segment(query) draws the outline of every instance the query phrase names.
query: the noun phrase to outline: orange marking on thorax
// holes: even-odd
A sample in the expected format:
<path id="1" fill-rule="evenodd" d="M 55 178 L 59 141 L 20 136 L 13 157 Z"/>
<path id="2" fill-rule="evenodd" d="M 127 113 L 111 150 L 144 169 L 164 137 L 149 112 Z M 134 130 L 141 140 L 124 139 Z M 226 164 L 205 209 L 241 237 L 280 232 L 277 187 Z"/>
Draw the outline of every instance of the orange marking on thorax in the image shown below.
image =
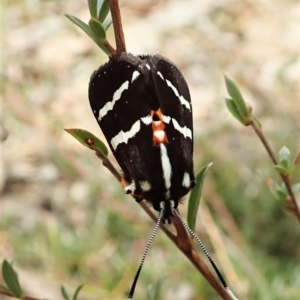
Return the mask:
<path id="1" fill-rule="evenodd" d="M 168 140 L 166 134 L 164 130 L 165 129 L 165 125 L 163 121 L 162 111 L 159 109 L 156 111 L 152 110 L 151 113 L 153 120 L 151 126 L 152 124 L 153 136 L 153 144 L 154 146 L 162 143 L 168 143 Z"/>

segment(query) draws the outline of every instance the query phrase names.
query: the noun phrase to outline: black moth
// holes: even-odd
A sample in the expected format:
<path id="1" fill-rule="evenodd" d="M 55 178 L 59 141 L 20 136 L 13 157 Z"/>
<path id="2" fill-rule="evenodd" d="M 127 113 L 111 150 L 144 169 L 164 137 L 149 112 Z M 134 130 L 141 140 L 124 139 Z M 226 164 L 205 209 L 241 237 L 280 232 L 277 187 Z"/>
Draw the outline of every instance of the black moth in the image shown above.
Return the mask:
<path id="1" fill-rule="evenodd" d="M 112 151 L 124 174 L 122 182 L 126 193 L 131 193 L 138 202 L 144 199 L 152 204 L 155 210 L 160 211 L 163 204 L 165 210 L 162 220 L 171 223 L 171 218 L 180 201 L 195 185 L 195 180 L 193 168 L 193 132 L 192 109 L 189 91 L 187 84 L 181 73 L 173 63 L 159 54 L 151 55 L 142 55 L 136 56 L 125 52 L 118 56 L 110 58 L 109 62 L 100 67 L 91 77 L 89 88 L 89 98 L 91 107 Z"/>
<path id="2" fill-rule="evenodd" d="M 92 110 L 101 128 L 112 151 L 124 174 L 121 181 L 126 193 L 132 194 L 139 203 L 144 199 L 152 204 L 153 208 L 159 212 L 158 220 L 146 247 L 136 275 L 129 293 L 128 299 L 132 299 L 137 281 L 148 251 L 161 222 L 170 221 L 175 214 L 200 246 L 212 265 L 224 287 L 232 299 L 238 300 L 232 293 L 203 244 L 182 218 L 176 209 L 181 200 L 195 185 L 195 178 L 193 168 L 193 129 L 191 100 L 187 84 L 181 73 L 173 63 L 159 54 L 151 55 L 133 55 L 126 52 L 114 57 L 92 74 L 89 86 L 89 99 Z"/>

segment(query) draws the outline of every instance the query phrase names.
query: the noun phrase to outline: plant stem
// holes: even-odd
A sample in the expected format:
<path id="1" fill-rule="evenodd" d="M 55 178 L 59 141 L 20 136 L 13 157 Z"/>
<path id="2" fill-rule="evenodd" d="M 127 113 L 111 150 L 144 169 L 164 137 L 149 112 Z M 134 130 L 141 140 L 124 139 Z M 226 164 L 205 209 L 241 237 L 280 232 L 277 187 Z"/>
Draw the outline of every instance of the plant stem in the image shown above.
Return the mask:
<path id="1" fill-rule="evenodd" d="M 177 247 L 192 263 L 195 267 L 206 279 L 210 284 L 223 299 L 227 300 L 231 300 L 231 298 L 225 290 L 221 284 L 212 274 L 198 253 L 193 247 L 186 231 L 182 224 L 179 220 L 177 216 L 174 216 L 172 220 L 177 233 L 177 237 L 163 224 L 159 225 L 163 231 L 167 236 Z M 121 176 L 109 159 L 100 152 L 96 152 L 97 157 L 101 159 L 104 165 L 114 176 L 121 183 Z M 145 202 L 138 203 L 141 207 L 150 217 L 156 224 L 157 218 Z"/>
<path id="2" fill-rule="evenodd" d="M 126 52 L 126 48 L 123 30 L 122 25 L 121 17 L 118 0 L 110 0 L 109 2 L 110 6 L 110 10 L 111 12 L 114 30 L 116 45 L 116 55 L 123 53 L 121 52 Z"/>
<path id="3" fill-rule="evenodd" d="M 31 296 L 22 295 L 22 300 L 42 300 L 38 298 L 29 297 Z M 14 296 L 10 293 L 5 292 L 0 290 L 0 295 L 3 295 L 14 298 L 16 297 Z"/>
<path id="4" fill-rule="evenodd" d="M 289 177 L 279 173 L 285 185 L 289 195 L 290 203 L 292 205 L 288 205 L 288 207 L 290 207 L 291 212 L 296 216 L 299 222 L 300 222 L 300 211 L 296 200 L 290 184 Z M 250 121 L 250 125 L 251 125 L 263 144 L 267 151 L 270 157 L 274 164 L 274 165 L 278 165 L 279 164 L 274 153 L 273 152 L 268 142 L 259 126 L 257 126 L 257 124 L 253 119 Z"/>
<path id="5" fill-rule="evenodd" d="M 117 54 L 117 52 L 106 39 L 104 42 L 103 40 L 103 44 L 109 51 L 113 56 Z"/>
<path id="6" fill-rule="evenodd" d="M 232 299 L 219 281 L 214 277 L 204 261 L 199 254 L 193 247 L 190 240 L 188 235 L 183 225 L 180 221 L 176 215 L 172 220 L 177 232 L 176 241 L 173 241 L 178 248 L 190 261 L 194 266 L 206 279 L 215 290 L 223 299 L 228 300 L 232 300 Z"/>

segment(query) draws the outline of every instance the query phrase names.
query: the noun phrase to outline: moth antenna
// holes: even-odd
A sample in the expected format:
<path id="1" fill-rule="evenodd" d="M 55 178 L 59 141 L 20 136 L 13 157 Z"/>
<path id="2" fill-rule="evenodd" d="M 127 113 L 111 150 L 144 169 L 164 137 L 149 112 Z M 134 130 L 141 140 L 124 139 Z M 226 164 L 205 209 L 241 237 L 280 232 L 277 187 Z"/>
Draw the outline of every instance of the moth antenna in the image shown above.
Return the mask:
<path id="1" fill-rule="evenodd" d="M 227 284 L 224 278 L 214 262 L 208 251 L 206 249 L 204 245 L 194 232 L 192 231 L 188 225 L 183 219 L 176 209 L 173 209 L 173 213 L 177 216 L 185 228 L 192 236 L 196 241 L 201 248 L 205 255 L 207 257 L 215 271 L 217 275 L 223 286 L 231 298 L 231 299 L 235 300 L 239 300 L 233 293 Z"/>
<path id="2" fill-rule="evenodd" d="M 140 263 L 136 274 L 129 293 L 127 300 L 128 300 L 132 299 L 134 294 L 135 288 L 137 282 L 142 268 L 149 250 L 152 243 L 156 235 L 158 230 L 165 211 L 164 205 L 163 201 L 161 204 L 161 208 L 159 214 L 158 219 L 151 236 L 146 246 Z"/>

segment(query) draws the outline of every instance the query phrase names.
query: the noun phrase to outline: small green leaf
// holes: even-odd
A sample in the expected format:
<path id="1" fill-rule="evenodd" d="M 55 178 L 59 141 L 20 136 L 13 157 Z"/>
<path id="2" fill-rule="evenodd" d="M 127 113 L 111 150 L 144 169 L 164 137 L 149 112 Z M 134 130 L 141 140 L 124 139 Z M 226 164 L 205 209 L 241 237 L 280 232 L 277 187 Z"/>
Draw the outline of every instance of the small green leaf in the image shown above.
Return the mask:
<path id="1" fill-rule="evenodd" d="M 148 300 L 152 300 L 152 287 L 153 286 L 149 285 L 147 287 L 146 295 L 146 299 Z"/>
<path id="2" fill-rule="evenodd" d="M 234 117 L 240 122 L 244 125 L 246 125 L 244 118 L 242 117 L 236 105 L 232 99 L 228 98 L 226 98 L 225 101 L 226 101 L 226 105 L 229 110 Z"/>
<path id="3" fill-rule="evenodd" d="M 74 295 L 73 296 L 72 300 L 77 300 L 77 298 L 81 289 L 83 288 L 84 284 L 80 284 L 82 285 L 79 285 L 75 291 Z"/>
<path id="4" fill-rule="evenodd" d="M 279 153 L 278 154 L 281 165 L 288 167 L 291 165 L 291 154 L 289 149 L 285 146 L 283 146 L 279 151 Z"/>
<path id="5" fill-rule="evenodd" d="M 190 228 L 194 231 L 195 227 L 198 210 L 199 205 L 201 197 L 202 189 L 204 180 L 208 170 L 212 165 L 212 163 L 210 163 L 202 168 L 199 172 L 196 177 L 196 185 L 193 190 L 192 190 L 189 198 L 188 207 L 187 221 Z"/>
<path id="6" fill-rule="evenodd" d="M 98 19 L 91 18 L 89 21 L 89 26 L 93 33 L 96 38 L 100 40 L 104 40 L 106 37 L 106 33 L 104 28 L 103 27 L 102 23 L 97 20 Z"/>
<path id="7" fill-rule="evenodd" d="M 104 43 L 102 42 L 107 40 L 104 39 L 103 41 L 97 38 L 89 26 L 85 23 L 79 19 L 73 16 L 66 14 L 65 16 L 73 23 L 79 27 L 95 42 L 107 55 L 111 55 L 111 53 L 104 44 Z"/>
<path id="8" fill-rule="evenodd" d="M 0 291 L 2 291 L 8 293 L 9 293 L 9 289 L 6 287 L 0 284 Z"/>
<path id="9" fill-rule="evenodd" d="M 93 39 L 94 39 L 93 33 L 87 24 L 82 21 L 79 19 L 77 17 L 66 14 L 64 15 L 72 22 L 84 31 L 88 35 Z"/>
<path id="10" fill-rule="evenodd" d="M 253 114 L 253 119 L 256 123 L 261 130 L 262 128 L 262 126 L 260 120 L 254 115 Z"/>
<path id="11" fill-rule="evenodd" d="M 89 148 L 95 151 L 97 151 L 101 153 L 105 156 L 109 155 L 108 154 L 108 150 L 104 143 L 91 133 L 85 130 L 81 129 L 65 129 L 66 133 L 67 132 L 77 139 L 80 143 Z"/>
<path id="12" fill-rule="evenodd" d="M 162 277 L 164 278 L 160 278 L 157 283 L 155 287 L 154 296 L 153 295 L 153 300 L 159 300 L 160 298 L 160 294 L 162 286 L 166 278 L 167 277 Z"/>
<path id="13" fill-rule="evenodd" d="M 2 265 L 2 275 L 5 282 L 11 294 L 17 298 L 21 298 L 22 294 L 22 290 L 20 285 L 19 282 L 17 274 L 9 263 L 5 260 L 4 261 Z"/>
<path id="14" fill-rule="evenodd" d="M 147 288 L 146 299 L 149 300 L 159 300 L 161 299 L 160 295 L 162 286 L 164 282 L 166 279 L 166 277 L 162 277 L 164 278 L 159 279 L 154 288 L 150 284 Z"/>
<path id="15" fill-rule="evenodd" d="M 297 194 L 300 190 L 300 181 L 299 183 L 295 183 L 297 184 L 292 185 L 292 190 L 294 194 Z"/>
<path id="16" fill-rule="evenodd" d="M 98 0 L 88 0 L 88 4 L 91 17 L 96 18 L 97 18 L 97 4 Z"/>
<path id="17" fill-rule="evenodd" d="M 67 290 L 65 287 L 65 286 L 62 285 L 61 288 L 61 293 L 64 299 L 66 300 L 70 300 Z"/>
<path id="18" fill-rule="evenodd" d="M 103 23 L 103 22 L 108 14 L 108 13 L 110 9 L 109 2 L 109 0 L 106 0 L 102 1 L 102 4 L 100 8 L 99 14 L 97 19 L 102 23 Z"/>
<path id="19" fill-rule="evenodd" d="M 288 194 L 285 187 L 283 183 L 281 184 L 279 184 L 275 182 L 273 182 L 272 187 L 272 188 L 275 192 L 275 194 L 279 200 L 285 200 Z"/>
<path id="20" fill-rule="evenodd" d="M 232 99 L 236 105 L 240 114 L 243 118 L 244 119 L 248 119 L 249 117 L 249 109 L 246 104 L 239 89 L 232 79 L 231 79 L 226 76 L 225 77 L 225 81 L 227 89 L 228 92 Z"/>
<path id="21" fill-rule="evenodd" d="M 280 174 L 284 175 L 288 175 L 290 171 L 289 169 L 281 165 L 276 165 L 274 166 L 275 170 L 277 170 Z"/>
<path id="22" fill-rule="evenodd" d="M 108 30 L 112 23 L 112 18 L 110 14 L 105 20 L 102 25 L 103 25 L 103 27 L 105 30 L 106 31 Z"/>

